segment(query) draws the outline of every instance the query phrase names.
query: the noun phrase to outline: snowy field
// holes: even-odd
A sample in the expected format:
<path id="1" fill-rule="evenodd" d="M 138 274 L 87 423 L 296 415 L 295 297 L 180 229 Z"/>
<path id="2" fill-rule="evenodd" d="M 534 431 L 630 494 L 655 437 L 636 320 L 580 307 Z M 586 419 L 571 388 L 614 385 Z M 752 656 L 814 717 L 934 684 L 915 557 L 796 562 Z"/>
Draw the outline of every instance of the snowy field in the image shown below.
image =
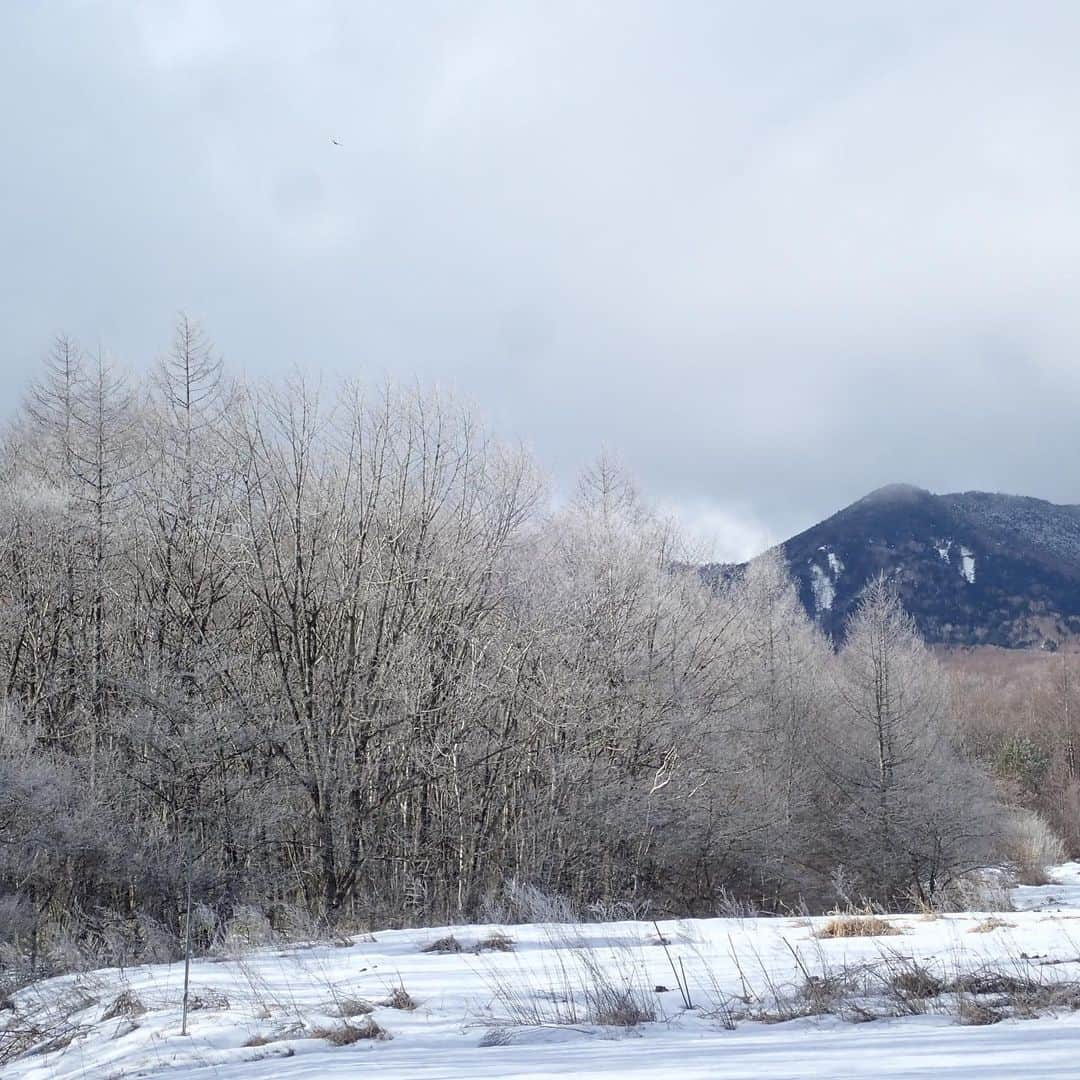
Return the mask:
<path id="1" fill-rule="evenodd" d="M 618 1080 L 839 1077 L 1074 1077 L 1080 1065 L 1080 935 L 1080 863 L 1056 869 L 1052 886 L 1016 889 L 1013 913 L 887 917 L 892 934 L 823 938 L 828 919 L 717 919 L 661 922 L 662 942 L 651 923 L 507 926 L 504 941 L 489 927 L 386 931 L 333 946 L 294 947 L 198 961 L 193 966 L 188 1036 L 179 1034 L 183 964 L 153 966 L 52 980 L 23 990 L 0 1016 L 0 1050 L 19 1044 L 32 1052 L 0 1068 L 10 1080 L 141 1077 L 304 1080 L 371 1075 L 387 1080 L 590 1077 Z M 462 952 L 422 951 L 451 934 Z M 674 972 L 685 973 L 687 1007 Z"/>

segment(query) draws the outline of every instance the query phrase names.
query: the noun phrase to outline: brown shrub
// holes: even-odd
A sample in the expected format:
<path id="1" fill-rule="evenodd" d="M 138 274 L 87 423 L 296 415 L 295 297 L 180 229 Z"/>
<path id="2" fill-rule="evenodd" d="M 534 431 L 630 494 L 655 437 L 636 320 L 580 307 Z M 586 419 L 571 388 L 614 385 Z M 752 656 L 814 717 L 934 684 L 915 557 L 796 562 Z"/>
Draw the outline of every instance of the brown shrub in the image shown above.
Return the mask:
<path id="1" fill-rule="evenodd" d="M 894 992 L 903 999 L 925 1000 L 939 995 L 945 990 L 944 981 L 918 964 L 913 963 L 904 969 L 896 972 L 891 976 L 890 985 Z"/>
<path id="2" fill-rule="evenodd" d="M 1051 883 L 1046 868 L 1064 862 L 1067 854 L 1064 843 L 1043 817 L 1034 811 L 1017 810 L 1012 813 L 1004 842 L 1005 854 L 1019 883 L 1027 885 L 1045 885 Z"/>
<path id="3" fill-rule="evenodd" d="M 513 1035 L 512 1031 L 504 1027 L 491 1027 L 484 1035 L 478 1044 L 481 1047 L 503 1046 L 510 1045 L 513 1041 Z"/>
<path id="4" fill-rule="evenodd" d="M 1043 988 L 1043 983 L 1025 976 L 988 968 L 977 971 L 961 974 L 950 984 L 949 989 L 957 993 L 979 995 L 1033 996 L 1038 994 Z"/>
<path id="5" fill-rule="evenodd" d="M 192 1012 L 203 1010 L 226 1010 L 230 1008 L 230 1002 L 227 996 L 220 991 L 209 988 L 205 988 L 198 993 L 194 993 L 189 996 L 188 1010 Z"/>
<path id="6" fill-rule="evenodd" d="M 305 1032 L 301 1023 L 294 1023 L 269 1033 L 255 1033 L 242 1045 L 245 1047 L 258 1047 L 277 1042 L 305 1037 Z"/>
<path id="7" fill-rule="evenodd" d="M 318 1027 L 311 1030 L 310 1037 L 324 1040 L 335 1046 L 347 1046 L 362 1040 L 387 1040 L 391 1038 L 390 1034 L 375 1021 L 369 1018 L 358 1024 L 352 1024 L 346 1023 L 332 1028 Z"/>
<path id="8" fill-rule="evenodd" d="M 619 988 L 611 986 L 605 986 L 594 990 L 590 995 L 590 1020 L 597 1025 L 630 1028 L 636 1027 L 642 1023 L 656 1021 L 656 1011 L 651 1002 L 630 988 Z"/>
<path id="9" fill-rule="evenodd" d="M 489 951 L 511 952 L 514 948 L 514 941 L 502 931 L 495 931 L 488 936 L 477 943 L 474 950 L 478 953 Z"/>
<path id="10" fill-rule="evenodd" d="M 815 937 L 828 939 L 837 938 L 872 937 L 894 935 L 901 933 L 902 931 L 884 919 L 874 915 L 863 915 L 845 914 L 834 917 L 816 931 Z"/>
<path id="11" fill-rule="evenodd" d="M 417 1007 L 417 1003 L 402 985 L 398 985 L 390 990 L 388 997 L 383 1004 L 387 1007 L 403 1011 L 414 1011 Z"/>
<path id="12" fill-rule="evenodd" d="M 1007 922 L 999 918 L 991 916 L 981 921 L 969 930 L 970 933 L 987 933 L 998 929 L 1015 927 L 1015 924 Z"/>
<path id="13" fill-rule="evenodd" d="M 374 1006 L 368 1002 L 360 999 L 352 998 L 346 998 L 337 1003 L 336 1012 L 338 1016 L 346 1019 L 357 1016 L 369 1014 L 374 1011 Z"/>
<path id="14" fill-rule="evenodd" d="M 131 990 L 125 990 L 116 997 L 102 1015 L 101 1020 L 106 1021 L 121 1017 L 129 1019 L 142 1015 L 146 1012 L 146 1007 L 137 996 Z"/>
<path id="15" fill-rule="evenodd" d="M 968 998 L 962 998 L 957 1004 L 957 1022 L 962 1025 L 973 1026 L 981 1026 L 994 1024 L 1005 1018 L 1005 1014 L 1001 1011 Z"/>
<path id="16" fill-rule="evenodd" d="M 423 947 L 422 952 L 429 953 L 438 953 L 449 954 L 462 952 L 462 947 L 454 935 L 450 934 L 438 939 Z"/>

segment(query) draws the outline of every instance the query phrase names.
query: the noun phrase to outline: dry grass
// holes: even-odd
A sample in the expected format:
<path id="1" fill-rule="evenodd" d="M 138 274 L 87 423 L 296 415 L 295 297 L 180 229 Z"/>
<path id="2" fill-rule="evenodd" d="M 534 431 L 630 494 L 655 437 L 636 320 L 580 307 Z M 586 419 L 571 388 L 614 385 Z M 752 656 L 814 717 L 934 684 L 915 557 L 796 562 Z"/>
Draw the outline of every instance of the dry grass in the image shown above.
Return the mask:
<path id="1" fill-rule="evenodd" d="M 123 990 L 113 1001 L 102 1015 L 101 1020 L 106 1021 L 122 1017 L 129 1019 L 142 1015 L 147 1011 L 145 1006 L 139 998 L 130 990 Z"/>
<path id="2" fill-rule="evenodd" d="M 511 1029 L 522 1027 L 583 1027 L 589 1025 L 630 1029 L 657 1020 L 658 1004 L 650 982 L 643 980 L 641 957 L 632 946 L 621 946 L 610 954 L 607 949 L 599 951 L 587 945 L 578 937 L 555 937 L 549 964 L 545 964 L 542 972 L 515 977 L 502 965 L 492 966 L 485 975 L 501 1014 L 490 1019 L 493 1027 Z"/>
<path id="3" fill-rule="evenodd" d="M 454 935 L 450 934 L 436 940 L 423 947 L 421 951 L 425 953 L 431 953 L 450 954 L 459 953 L 463 951 L 460 943 Z"/>
<path id="4" fill-rule="evenodd" d="M 347 1019 L 357 1016 L 368 1015 L 374 1011 L 374 1006 L 370 1003 L 361 999 L 351 998 L 345 998 L 336 1004 L 336 1014 L 342 1018 Z"/>
<path id="5" fill-rule="evenodd" d="M 966 1026 L 983 1026 L 997 1023 L 1006 1018 L 1001 1010 L 969 998 L 961 998 L 958 1002 L 956 1008 L 956 1020 L 958 1024 Z"/>
<path id="6" fill-rule="evenodd" d="M 973 912 L 1009 912 L 1014 910 L 1011 898 L 1011 886 L 999 876 L 975 871 L 958 877 L 946 887 L 938 889 L 930 900 L 915 894 L 909 896 L 913 909 L 923 917 L 932 917 L 944 914 L 967 914 Z"/>
<path id="7" fill-rule="evenodd" d="M 1048 1013 L 1053 1014 L 1060 1010 L 1074 1012 L 1080 1010 L 1080 986 L 1068 982 L 1059 984 L 1050 984 L 1041 988 L 1038 994 L 1026 999 L 1021 995 L 1015 1002 L 1015 1015 L 1022 1019 L 1035 1018 Z"/>
<path id="8" fill-rule="evenodd" d="M 417 1007 L 417 1003 L 404 987 L 400 984 L 389 989 L 388 997 L 382 1004 L 387 1007 L 403 1011 L 414 1011 Z"/>
<path id="9" fill-rule="evenodd" d="M 1044 984 L 1022 971 L 1015 973 L 993 968 L 985 968 L 960 974 L 949 984 L 948 989 L 956 993 L 974 995 L 991 995 L 1012 998 L 1021 996 L 1029 998 L 1037 997 L 1045 988 Z"/>
<path id="10" fill-rule="evenodd" d="M 311 1038 L 324 1040 L 335 1046 L 343 1046 L 350 1045 L 363 1040 L 389 1040 L 392 1036 L 374 1020 L 369 1018 L 356 1025 L 347 1023 L 332 1028 L 324 1027 L 317 1027 L 312 1029 L 310 1033 Z"/>
<path id="11" fill-rule="evenodd" d="M 85 1033 L 86 1028 L 74 1027 L 44 1042 L 39 1043 L 33 1047 L 33 1054 L 42 1056 L 57 1053 L 68 1048 L 76 1038 Z"/>
<path id="12" fill-rule="evenodd" d="M 5 1065 L 25 1055 L 53 1053 L 67 1048 L 76 1039 L 90 1029 L 86 1025 L 76 1022 L 77 1015 L 97 1003 L 99 997 L 89 993 L 80 978 L 72 987 L 55 996 L 42 994 L 28 998 L 19 1009 L 11 1008 L 12 1017 L 0 1028 L 0 1074 Z"/>
<path id="13" fill-rule="evenodd" d="M 488 951 L 513 952 L 515 942 L 502 931 L 494 931 L 485 938 L 478 942 L 474 950 L 477 954 Z"/>
<path id="14" fill-rule="evenodd" d="M 969 929 L 969 933 L 987 933 L 1004 928 L 1014 928 L 1015 924 L 1007 922 L 995 916 L 990 916 Z"/>
<path id="15" fill-rule="evenodd" d="M 305 1032 L 302 1023 L 296 1022 L 268 1033 L 258 1032 L 252 1035 L 244 1042 L 243 1047 L 259 1047 L 274 1043 L 307 1037 L 309 1033 Z"/>
<path id="16" fill-rule="evenodd" d="M 929 1000 L 938 996 L 946 989 L 944 981 L 924 967 L 912 961 L 907 967 L 893 973 L 888 984 L 899 1001 L 906 1003 Z"/>
<path id="17" fill-rule="evenodd" d="M 226 1010 L 230 1008 L 230 1000 L 224 993 L 212 988 L 203 988 L 199 992 L 190 994 L 188 1008 L 191 1012 L 203 1010 L 214 1011 Z"/>
<path id="18" fill-rule="evenodd" d="M 835 916 L 816 931 L 815 937 L 826 939 L 887 936 L 900 934 L 902 930 L 881 917 L 874 915 L 843 914 Z"/>
<path id="19" fill-rule="evenodd" d="M 603 1026 L 633 1028 L 647 1022 L 656 1021 L 656 1011 L 649 1001 L 630 988 L 623 987 L 605 991 L 602 995 L 596 995 L 592 1000 L 590 1018 L 593 1023 Z"/>
<path id="20" fill-rule="evenodd" d="M 1025 810 L 1013 811 L 1005 842 L 1006 853 L 1017 881 L 1026 885 L 1046 885 L 1051 883 L 1046 867 L 1064 862 L 1067 854 L 1063 841 L 1054 832 L 1050 825 L 1036 812 Z"/>

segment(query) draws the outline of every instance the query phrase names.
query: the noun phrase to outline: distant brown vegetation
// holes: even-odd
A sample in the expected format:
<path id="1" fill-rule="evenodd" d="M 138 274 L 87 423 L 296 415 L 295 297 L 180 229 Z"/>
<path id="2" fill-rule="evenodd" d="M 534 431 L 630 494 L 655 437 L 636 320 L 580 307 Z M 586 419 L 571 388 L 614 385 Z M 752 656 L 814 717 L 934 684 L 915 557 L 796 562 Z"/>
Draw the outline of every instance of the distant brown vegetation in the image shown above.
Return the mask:
<path id="1" fill-rule="evenodd" d="M 1056 652 L 993 649 L 953 650 L 940 654 L 954 681 L 953 708 L 959 740 L 967 755 L 983 763 L 994 776 L 1004 802 L 1035 813 L 1047 823 L 1052 835 L 1036 843 L 1023 872 L 1036 876 L 1041 862 L 1080 853 L 1080 656 L 1079 647 L 1068 643 Z M 1054 834 L 1064 842 L 1064 848 L 1056 848 Z"/>

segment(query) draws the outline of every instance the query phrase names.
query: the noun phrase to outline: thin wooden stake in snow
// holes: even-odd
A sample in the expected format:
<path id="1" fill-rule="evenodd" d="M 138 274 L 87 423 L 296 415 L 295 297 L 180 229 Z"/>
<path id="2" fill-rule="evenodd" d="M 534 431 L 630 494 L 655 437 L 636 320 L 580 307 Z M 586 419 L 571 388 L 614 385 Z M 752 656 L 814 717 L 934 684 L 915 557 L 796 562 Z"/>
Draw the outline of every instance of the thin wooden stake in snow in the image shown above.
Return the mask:
<path id="1" fill-rule="evenodd" d="M 674 977 L 685 1007 L 689 1009 L 693 1008 L 684 980 L 681 976 L 668 947 L 667 940 L 660 931 L 657 921 L 654 919 L 654 926 L 660 943 L 663 947 L 673 973 Z"/>
<path id="2" fill-rule="evenodd" d="M 184 978 L 182 1006 L 182 1021 L 181 1036 L 187 1036 L 187 1022 L 189 1003 L 189 984 L 191 953 L 191 918 L 192 896 L 192 864 L 189 856 L 188 865 L 186 896 L 185 937 L 185 955 Z"/>
<path id="3" fill-rule="evenodd" d="M 682 976 L 682 989 L 686 1006 L 689 1010 L 694 1008 L 690 994 L 682 956 L 679 957 L 679 966 Z"/>

